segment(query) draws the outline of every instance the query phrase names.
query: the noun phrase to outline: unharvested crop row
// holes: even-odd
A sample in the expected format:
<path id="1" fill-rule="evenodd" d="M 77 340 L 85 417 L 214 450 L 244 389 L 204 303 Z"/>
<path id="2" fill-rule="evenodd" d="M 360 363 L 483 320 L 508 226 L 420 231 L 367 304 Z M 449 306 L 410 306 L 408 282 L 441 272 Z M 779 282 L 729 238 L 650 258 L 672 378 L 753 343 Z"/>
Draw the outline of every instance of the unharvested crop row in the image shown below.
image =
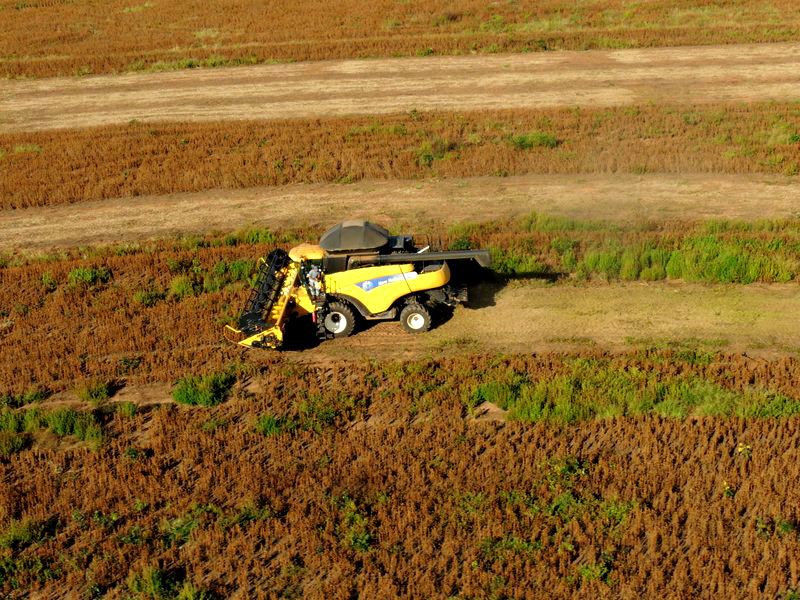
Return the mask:
<path id="1" fill-rule="evenodd" d="M 671 223 L 641 222 L 621 228 L 609 223 L 560 218 L 534 212 L 525 217 L 507 222 L 453 225 L 445 234 L 432 235 L 439 245 L 453 249 L 489 248 L 492 254 L 494 271 L 505 276 L 541 276 L 655 281 L 667 279 L 721 283 L 788 282 L 800 277 L 800 221 L 789 220 L 748 223 L 714 220 L 703 223 Z"/>
<path id="2" fill-rule="evenodd" d="M 237 188 L 305 182 L 349 182 L 365 178 L 411 178 L 540 173 L 634 173 L 667 172 L 772 173 L 796 176 L 800 170 L 800 110 L 794 102 L 703 106 L 647 106 L 619 108 L 480 111 L 464 113 L 412 113 L 378 118 L 361 117 L 282 121 L 150 124 L 140 123 L 70 131 L 0 134 L 0 207 L 7 208 L 54 205 L 84 200 L 224 188 Z"/>
<path id="3" fill-rule="evenodd" d="M 40 385 L 62 387 L 72 380 L 100 376 L 110 378 L 127 375 L 133 364 L 144 373 L 160 373 L 170 379 L 184 373 L 219 368 L 242 354 L 234 345 L 222 340 L 222 328 L 240 309 L 246 282 L 233 280 L 251 272 L 254 256 L 267 253 L 268 247 L 261 244 L 248 249 L 244 264 L 241 250 L 227 246 L 179 252 L 147 253 L 106 257 L 101 260 L 70 260 L 42 265 L 3 270 L 1 277 L 3 321 L 2 335 L 4 348 L 0 378 L 4 385 L 16 389 Z M 215 273 L 214 266 L 220 263 L 227 265 L 241 264 L 244 271 L 231 270 Z"/>
<path id="4" fill-rule="evenodd" d="M 383 0 L 366 5 L 358 0 L 327 4 L 304 0 L 288 6 L 232 5 L 225 0 L 217 0 L 190 7 L 176 1 L 152 3 L 117 0 L 107 3 L 101 15 L 88 0 L 67 3 L 7 2 L 0 6 L 3 17 L 0 27 L 0 76 L 33 77 L 258 63 L 267 61 L 410 55 L 483 53 L 697 44 L 759 42 L 795 40 L 800 29 L 800 12 L 792 1 L 751 0 L 734 4 L 660 0 L 634 5 L 618 0 L 595 0 L 577 5 L 567 5 L 561 0 L 532 3 L 488 4 L 474 0 L 459 0 L 444 6 L 430 0 L 404 4 Z"/>
<path id="5" fill-rule="evenodd" d="M 797 419 L 702 419 L 686 422 L 650 417 L 594 421 L 566 428 L 541 425 L 467 423 L 452 411 L 459 401 L 451 398 L 429 420 L 385 426 L 377 418 L 363 426 L 265 436 L 255 427 L 259 411 L 296 404 L 289 387 L 268 385 L 266 391 L 243 402 L 210 409 L 165 407 L 126 417 L 117 414 L 107 425 L 107 442 L 99 449 L 25 450 L 0 463 L 0 590 L 19 598 L 37 592 L 98 598 L 108 592 L 145 598 L 156 589 L 169 598 L 183 589 L 236 598 L 406 598 L 511 598 L 695 597 L 710 587 L 725 598 L 784 597 L 800 585 Z"/>
<path id="6" fill-rule="evenodd" d="M 793 218 L 741 221 L 725 219 L 656 221 L 644 219 L 625 223 L 567 218 L 535 211 L 517 218 L 474 222 L 464 221 L 445 228 L 438 225 L 422 225 L 411 231 L 404 229 L 392 233 L 412 233 L 417 246 L 429 246 L 439 249 L 489 248 L 495 255 L 496 263 L 494 270 L 504 275 L 517 272 L 507 262 L 517 254 L 540 262 L 548 273 L 576 274 L 576 260 L 605 247 L 622 251 L 657 246 L 667 251 L 706 243 L 708 251 L 736 249 L 760 260 L 768 254 L 775 258 L 793 259 L 799 251 L 800 220 Z M 62 262 L 79 261 L 101 263 L 110 257 L 145 255 L 161 255 L 166 258 L 167 270 L 172 273 L 203 269 L 189 253 L 215 248 L 238 248 L 240 259 L 215 264 L 208 275 L 214 275 L 214 268 L 242 270 L 236 281 L 249 276 L 254 265 L 243 262 L 270 247 L 288 247 L 318 239 L 322 232 L 322 227 L 301 227 L 276 229 L 254 227 L 226 232 L 208 232 L 202 235 L 182 235 L 145 242 L 124 243 L 101 246 L 67 248 L 35 253 L 0 253 L 0 269 L 38 265 L 42 268 Z M 104 266 L 88 272 L 82 267 L 75 267 L 66 277 L 69 283 L 93 283 L 93 277 L 104 279 L 112 275 Z M 58 284 L 43 272 L 42 286 L 53 291 Z"/>

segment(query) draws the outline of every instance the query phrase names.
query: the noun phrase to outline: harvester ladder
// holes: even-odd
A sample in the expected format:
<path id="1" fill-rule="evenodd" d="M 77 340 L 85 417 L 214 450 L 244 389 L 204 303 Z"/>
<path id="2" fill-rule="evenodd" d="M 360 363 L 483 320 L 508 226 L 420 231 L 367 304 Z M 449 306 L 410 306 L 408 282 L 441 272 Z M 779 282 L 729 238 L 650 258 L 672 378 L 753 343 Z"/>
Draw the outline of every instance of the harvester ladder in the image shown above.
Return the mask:
<path id="1" fill-rule="evenodd" d="M 327 316 L 329 311 L 326 297 L 324 292 L 321 292 L 317 299 L 316 297 L 314 318 L 316 325 L 316 333 L 318 341 L 324 341 L 332 337 L 325 327 L 325 319 Z"/>
<path id="2" fill-rule="evenodd" d="M 239 317 L 239 326 L 242 331 L 249 333 L 253 333 L 267 326 L 262 319 L 265 313 L 271 313 L 284 285 L 284 281 L 287 273 L 283 270 L 290 261 L 287 253 L 281 249 L 276 249 L 269 254 L 266 260 L 262 260 L 257 277 L 250 294 Z"/>

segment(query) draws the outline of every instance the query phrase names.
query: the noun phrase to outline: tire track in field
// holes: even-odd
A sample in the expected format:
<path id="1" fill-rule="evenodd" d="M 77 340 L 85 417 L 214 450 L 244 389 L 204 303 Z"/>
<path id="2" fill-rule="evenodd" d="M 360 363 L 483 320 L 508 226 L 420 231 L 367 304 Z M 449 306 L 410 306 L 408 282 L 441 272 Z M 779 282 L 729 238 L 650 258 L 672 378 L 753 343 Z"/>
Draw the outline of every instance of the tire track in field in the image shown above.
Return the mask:
<path id="1" fill-rule="evenodd" d="M 403 359 L 457 353 L 572 352 L 590 350 L 619 352 L 648 347 L 683 348 L 742 353 L 753 356 L 772 357 L 800 354 L 800 334 L 786 324 L 800 311 L 800 287 L 796 284 L 710 285 L 676 282 L 596 284 L 570 283 L 554 285 L 517 281 L 505 286 L 481 283 L 470 290 L 471 301 L 434 329 L 423 335 L 405 333 L 397 322 L 381 322 L 370 326 L 348 338 L 329 340 L 310 350 L 285 353 L 289 359 L 321 365 L 331 360 Z"/>
<path id="2" fill-rule="evenodd" d="M 360 114 L 382 114 L 418 110 L 460 110 L 615 105 L 649 102 L 692 103 L 781 99 L 800 99 L 800 43 L 763 44 L 502 55 L 345 60 L 126 75 L 5 82 L 0 90 L 0 132 L 83 127 L 127 122 L 132 119 L 168 121 L 242 119 L 273 119 Z"/>
<path id="3" fill-rule="evenodd" d="M 526 175 L 502 178 L 482 177 L 435 180 L 362 181 L 352 184 L 303 184 L 235 190 L 221 190 L 83 202 L 78 204 L 0 211 L 0 250 L 29 250 L 127 242 L 214 230 L 229 231 L 254 226 L 276 229 L 302 224 L 328 226 L 346 217 L 361 217 L 414 232 L 432 223 L 448 224 L 520 217 L 534 211 L 574 218 L 626 222 L 646 220 L 699 220 L 713 218 L 746 219 L 800 217 L 800 184 L 782 177 L 755 175 L 715 175 L 711 174 L 659 175 L 586 175 Z"/>

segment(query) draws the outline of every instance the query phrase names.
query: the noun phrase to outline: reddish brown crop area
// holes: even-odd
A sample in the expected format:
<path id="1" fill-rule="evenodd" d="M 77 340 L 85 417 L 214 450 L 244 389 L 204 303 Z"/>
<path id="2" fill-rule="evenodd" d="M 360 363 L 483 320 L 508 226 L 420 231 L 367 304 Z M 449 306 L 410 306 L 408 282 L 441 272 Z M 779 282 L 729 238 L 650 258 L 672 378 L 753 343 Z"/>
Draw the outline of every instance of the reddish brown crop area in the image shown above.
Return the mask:
<path id="1" fill-rule="evenodd" d="M 306 182 L 349 182 L 366 178 L 382 179 L 542 173 L 776 173 L 794 177 L 800 170 L 800 119 L 795 102 L 682 107 L 653 106 L 601 109 L 506 110 L 459 113 L 415 113 L 379 118 L 360 117 L 278 121 L 175 124 L 132 124 L 81 130 L 0 134 L 0 200 L 2 209 L 78 202 L 84 200 L 224 188 L 238 188 Z"/>
<path id="2" fill-rule="evenodd" d="M 780 41 L 797 39 L 800 17 L 796 2 L 755 0 L 734 3 L 659 0 L 635 5 L 618 0 L 593 0 L 577 5 L 556 1 L 487 4 L 474 0 L 460 0 L 443 5 L 429 0 L 399 3 L 383 0 L 367 3 L 356 0 L 330 3 L 308 0 L 286 4 L 245 4 L 222 0 L 200 3 L 115 0 L 103 4 L 102 10 L 87 0 L 65 3 L 4 1 L 0 6 L 0 74 L 15 77 L 40 77 L 273 61 L 431 54 L 458 54 L 675 45 Z"/>
<path id="3" fill-rule="evenodd" d="M 99 452 L 80 448 L 27 452 L 0 463 L 0 518 L 6 524 L 0 586 L 14 598 L 38 589 L 44 594 L 101 595 L 160 586 L 165 590 L 187 587 L 233 598 L 448 598 L 607 598 L 656 596 L 667 588 L 677 597 L 699 597 L 710 589 L 727 598 L 777 597 L 798 585 L 799 460 L 796 439 L 797 420 L 670 420 L 661 418 L 609 419 L 566 428 L 538 425 L 465 422 L 458 400 L 445 400 L 425 419 L 384 424 L 408 408 L 405 399 L 386 399 L 370 409 L 371 418 L 324 431 L 264 436 L 254 430 L 257 412 L 278 410 L 292 396 L 285 381 L 272 379 L 257 396 L 213 410 L 158 408 L 130 418 L 114 417 L 106 427 L 113 437 Z M 324 393 L 350 393 L 334 379 L 322 384 Z M 38 531 L 35 540 L 8 531 Z"/>
<path id="4" fill-rule="evenodd" d="M 655 595 L 668 588 L 678 596 L 701 596 L 710 584 L 725 598 L 788 594 L 800 584 L 797 429 L 800 406 L 800 361 L 793 357 L 770 360 L 694 351 L 585 352 L 578 355 L 475 356 L 463 349 L 436 360 L 304 361 L 274 353 L 244 352 L 221 340 L 221 324 L 236 313 L 243 291 L 239 283 L 203 290 L 243 253 L 260 254 L 288 234 L 244 248 L 223 244 L 181 250 L 178 242 L 127 250 L 123 247 L 0 269 L 4 305 L 2 379 L 0 424 L 0 590 L 11 597 L 131 595 L 136 598 L 301 598 L 487 598 L 608 598 Z M 181 376 L 227 370 L 238 383 L 213 407 L 175 405 L 168 389 Z M 88 411 L 103 430 L 91 447 L 56 428 L 73 414 L 67 408 Z M 108 381 L 112 399 L 78 403 L 72 385 Z M 57 394 L 15 409 L 21 393 L 32 388 Z M 489 396 L 510 420 L 486 420 Z M 514 235 L 475 231 L 496 243 L 514 243 Z M 551 247 L 550 237 L 535 233 L 532 243 Z M 536 416 L 522 402 L 549 412 Z M 195 284 L 199 295 L 178 296 Z"/>

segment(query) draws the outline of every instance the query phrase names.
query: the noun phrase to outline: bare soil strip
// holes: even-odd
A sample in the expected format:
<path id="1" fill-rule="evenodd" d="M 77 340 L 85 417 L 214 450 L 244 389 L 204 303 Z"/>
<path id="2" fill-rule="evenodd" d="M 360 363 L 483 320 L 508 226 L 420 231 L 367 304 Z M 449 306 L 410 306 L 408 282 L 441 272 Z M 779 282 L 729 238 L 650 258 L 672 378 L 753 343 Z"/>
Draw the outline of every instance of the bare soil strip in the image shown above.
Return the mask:
<path id="1" fill-rule="evenodd" d="M 128 75 L 4 82 L 0 96 L 0 131 L 15 131 L 96 126 L 139 120 L 171 120 L 270 119 L 312 116 L 397 113 L 412 110 L 453 110 L 615 105 L 650 102 L 691 103 L 777 99 L 800 99 L 800 43 L 767 44 L 522 54 L 508 55 L 346 60 Z"/>
<path id="2" fill-rule="evenodd" d="M 368 358 L 411 358 L 463 352 L 529 352 L 598 350 L 621 351 L 639 347 L 690 348 L 708 351 L 745 352 L 752 356 L 765 357 L 800 354 L 800 332 L 788 325 L 800 309 L 800 289 L 797 284 L 748 286 L 659 283 L 549 285 L 537 282 L 517 282 L 503 288 L 482 284 L 473 289 L 469 306 L 457 309 L 452 318 L 425 335 L 405 334 L 396 322 L 380 323 L 349 338 L 328 341 L 314 349 L 288 355 L 302 361 L 320 362 L 333 358 L 363 359 Z"/>
<path id="3" fill-rule="evenodd" d="M 422 225 L 518 217 L 536 211 L 576 218 L 632 222 L 645 220 L 742 219 L 793 217 L 800 216 L 800 184 L 777 176 L 747 175 L 528 175 L 502 178 L 486 177 L 416 181 L 364 181 L 353 184 L 305 184 L 238 190 L 223 190 L 85 202 L 77 205 L 36 208 L 0 212 L 0 248 L 25 250 L 114 243 L 161 238 L 178 234 L 229 231 L 252 226 L 277 228 L 304 225 L 327 225 L 344 218 L 359 216 L 394 226 L 418 228 Z"/>
<path id="4" fill-rule="evenodd" d="M 515 217 L 537 211 L 575 218 L 633 222 L 645 220 L 757 219 L 800 216 L 800 183 L 780 176 L 746 175 L 651 175 L 530 175 L 502 178 L 484 177 L 437 180 L 363 181 L 353 184 L 305 184 L 237 190 L 223 190 L 85 202 L 75 205 L 0 211 L 0 248 L 23 250 L 115 243 L 160 238 L 179 234 L 230 231 L 251 226 L 275 228 L 330 224 L 345 218 L 359 216 L 394 226 L 415 229 L 435 223 L 445 224 Z"/>

